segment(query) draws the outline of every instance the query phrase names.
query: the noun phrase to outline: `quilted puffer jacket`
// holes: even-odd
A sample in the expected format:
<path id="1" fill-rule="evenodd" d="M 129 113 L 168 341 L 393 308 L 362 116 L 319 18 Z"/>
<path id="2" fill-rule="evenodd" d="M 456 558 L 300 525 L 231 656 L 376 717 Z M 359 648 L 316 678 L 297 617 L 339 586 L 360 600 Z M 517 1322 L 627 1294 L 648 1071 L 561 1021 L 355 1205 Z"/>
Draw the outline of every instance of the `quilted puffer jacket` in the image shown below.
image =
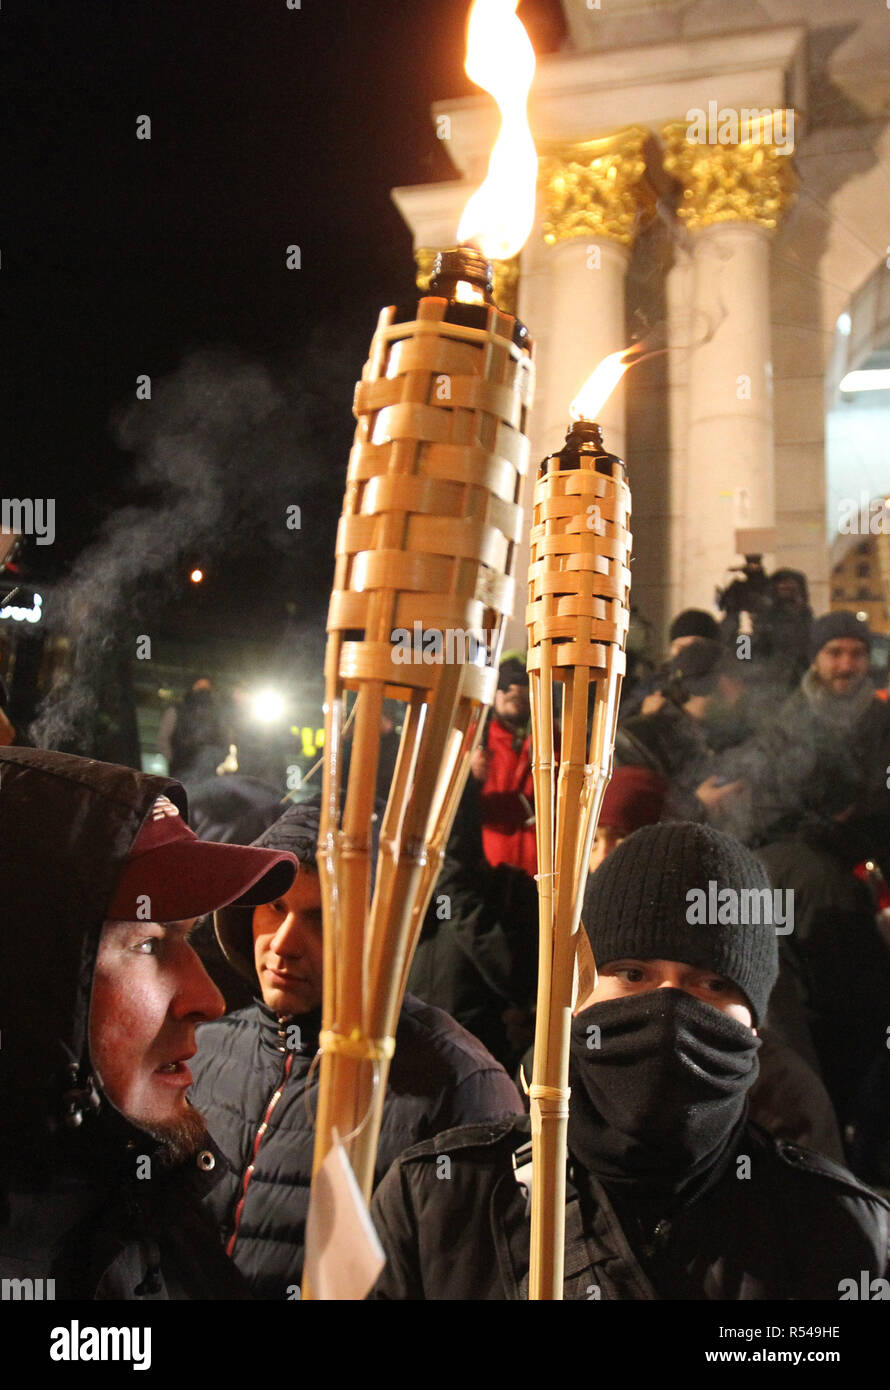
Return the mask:
<path id="1" fill-rule="evenodd" d="M 306 1088 L 311 1064 L 318 1045 L 319 1016 L 280 1017 L 261 1001 L 198 1029 L 198 1053 L 189 1065 L 195 1080 L 189 1095 L 203 1115 L 231 1170 L 205 1199 L 221 1229 L 226 1247 L 257 1298 L 284 1300 L 299 1297 L 314 1142 L 313 1116 L 317 1105 L 317 1067 Z M 519 1114 L 522 1106 L 514 1084 L 481 1044 L 443 1012 L 408 995 L 402 1007 L 384 1106 L 375 1178 L 378 1183 L 397 1156 L 408 1147 L 453 1126 Z"/>

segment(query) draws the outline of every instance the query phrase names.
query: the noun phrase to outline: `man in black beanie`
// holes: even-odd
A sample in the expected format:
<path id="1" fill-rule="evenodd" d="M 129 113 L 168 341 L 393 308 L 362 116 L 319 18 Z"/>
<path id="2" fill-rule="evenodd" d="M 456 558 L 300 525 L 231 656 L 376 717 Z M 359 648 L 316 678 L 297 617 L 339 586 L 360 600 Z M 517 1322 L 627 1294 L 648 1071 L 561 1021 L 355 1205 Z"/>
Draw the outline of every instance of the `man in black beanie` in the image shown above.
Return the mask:
<path id="1" fill-rule="evenodd" d="M 746 1120 L 746 1097 L 759 1069 L 757 1032 L 776 973 L 776 905 L 757 860 L 738 843 L 706 826 L 681 823 L 645 827 L 627 838 L 588 880 L 582 919 L 600 968 L 597 983 L 583 987 L 571 1026 L 569 1157 L 564 1296 L 568 1299 L 655 1300 L 837 1299 L 851 1276 L 885 1276 L 890 1228 L 889 1205 L 832 1162 L 770 1136 Z M 525 1299 L 528 1291 L 530 1146 L 527 1120 L 453 1131 L 402 1155 L 375 1195 L 372 1212 L 388 1261 L 371 1297 L 390 1299 Z"/>
<path id="2" fill-rule="evenodd" d="M 720 630 L 717 622 L 712 615 L 703 610 L 695 609 L 685 609 L 672 620 L 669 630 L 669 658 L 674 658 L 689 645 L 699 640 L 719 640 Z"/>
<path id="3" fill-rule="evenodd" d="M 784 703 L 774 721 L 757 741 L 750 758 L 753 795 L 751 843 L 763 844 L 803 828 L 847 825 L 846 839 L 856 832 L 862 844 L 862 859 L 877 857 L 890 877 L 890 791 L 887 786 L 887 768 L 890 763 L 890 705 L 880 697 L 869 677 L 871 631 L 851 612 L 843 610 L 823 614 L 811 625 L 810 664 L 797 690 Z"/>
<path id="4" fill-rule="evenodd" d="M 319 825 L 319 804 L 303 803 L 288 809 L 255 843 L 267 849 L 287 850 L 299 860 L 299 874 L 290 889 L 275 901 L 252 908 L 223 911 L 216 916 L 217 938 L 228 961 L 251 986 L 256 1002 L 198 1030 L 191 1099 L 201 1110 L 231 1169 L 207 1199 L 227 1250 L 257 1298 L 283 1300 L 299 1298 L 314 1142 L 313 1116 L 317 1105 L 317 1067 L 311 1076 L 320 1030 L 323 974 L 321 891 L 316 859 Z M 385 1100 L 375 1175 L 378 1182 L 392 1161 L 408 1146 L 449 1127 L 509 1116 L 522 1110 L 519 1095 L 503 1069 L 478 1041 L 442 1011 L 407 994 L 401 1010 Z"/>
<path id="5" fill-rule="evenodd" d="M 625 681 L 622 691 L 621 704 L 621 717 L 627 719 L 640 714 L 651 715 L 663 707 L 666 697 L 663 690 L 664 683 L 670 676 L 670 664 L 691 647 L 700 643 L 718 644 L 720 637 L 720 628 L 716 620 L 707 611 L 696 609 L 685 609 L 673 618 L 669 629 L 667 654 L 660 668 L 644 679 L 635 683 Z"/>
<path id="6" fill-rule="evenodd" d="M 797 914 L 795 933 L 782 942 L 782 976 L 796 981 L 806 1007 L 816 1055 L 839 1120 L 854 1146 L 866 1074 L 886 1053 L 887 1000 L 890 989 L 890 957 L 876 927 L 874 893 L 890 873 L 890 705 L 875 688 L 869 675 L 872 635 L 866 623 L 847 610 L 824 613 L 812 625 L 809 666 L 796 692 L 782 705 L 773 724 L 743 753 L 748 766 L 742 771 L 751 790 L 750 821 L 744 832 L 748 842 L 757 847 L 776 891 L 794 891 Z"/>

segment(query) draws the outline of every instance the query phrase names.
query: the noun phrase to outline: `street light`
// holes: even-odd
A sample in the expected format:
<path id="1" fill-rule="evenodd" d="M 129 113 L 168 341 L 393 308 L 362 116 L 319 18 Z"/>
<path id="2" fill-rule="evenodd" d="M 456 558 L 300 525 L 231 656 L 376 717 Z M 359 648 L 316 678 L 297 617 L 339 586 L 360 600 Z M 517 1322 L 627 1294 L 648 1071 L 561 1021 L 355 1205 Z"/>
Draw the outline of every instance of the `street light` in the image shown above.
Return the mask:
<path id="1" fill-rule="evenodd" d="M 254 693 L 251 698 L 251 714 L 256 721 L 267 724 L 279 721 L 284 716 L 285 704 L 283 697 L 276 691 L 269 689 L 264 689 Z"/>

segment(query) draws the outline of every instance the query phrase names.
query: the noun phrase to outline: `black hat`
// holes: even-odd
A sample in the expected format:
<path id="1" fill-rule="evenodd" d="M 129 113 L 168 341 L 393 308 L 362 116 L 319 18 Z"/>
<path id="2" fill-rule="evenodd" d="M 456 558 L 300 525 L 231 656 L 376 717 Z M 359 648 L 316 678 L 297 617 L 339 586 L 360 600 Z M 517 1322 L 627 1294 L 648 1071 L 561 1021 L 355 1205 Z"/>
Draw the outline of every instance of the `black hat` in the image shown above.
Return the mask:
<path id="1" fill-rule="evenodd" d="M 779 968 L 772 892 L 763 865 L 739 841 L 701 824 L 679 822 L 645 826 L 625 839 L 587 880 L 582 919 L 598 965 L 623 958 L 674 960 L 717 973 L 734 982 L 749 1001 L 755 1026 L 761 1021 Z"/>
<path id="2" fill-rule="evenodd" d="M 674 618 L 669 630 L 669 641 L 684 637 L 692 637 L 716 640 L 719 636 L 719 628 L 715 619 L 704 610 L 690 609 L 683 611 Z"/>
<path id="3" fill-rule="evenodd" d="M 688 645 L 667 663 L 668 678 L 682 683 L 689 695 L 712 694 L 720 674 L 733 672 L 727 652 L 719 641 L 700 639 Z"/>
<path id="4" fill-rule="evenodd" d="M 866 621 L 858 619 L 851 610 L 839 610 L 824 614 L 813 622 L 810 635 L 810 659 L 814 660 L 821 648 L 831 641 L 839 639 L 853 639 L 861 642 L 870 649 L 872 640 L 872 634 Z"/>
<path id="5" fill-rule="evenodd" d="M 513 685 L 526 687 L 530 684 L 525 660 L 519 656 L 510 654 L 501 661 L 499 668 L 498 687 L 499 691 L 506 691 Z"/>
<path id="6" fill-rule="evenodd" d="M 790 568 L 782 568 L 774 571 L 769 579 L 770 586 L 775 590 L 779 584 L 787 580 L 792 580 L 797 584 L 805 603 L 809 604 L 809 594 L 807 577 L 804 572 Z"/>

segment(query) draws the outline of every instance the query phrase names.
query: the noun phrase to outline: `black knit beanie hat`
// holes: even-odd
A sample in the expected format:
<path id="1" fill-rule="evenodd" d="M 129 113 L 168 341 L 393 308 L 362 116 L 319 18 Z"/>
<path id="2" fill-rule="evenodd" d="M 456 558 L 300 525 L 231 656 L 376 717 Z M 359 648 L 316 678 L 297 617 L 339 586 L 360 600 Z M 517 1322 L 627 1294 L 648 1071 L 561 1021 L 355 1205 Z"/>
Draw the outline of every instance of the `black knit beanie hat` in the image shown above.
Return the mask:
<path id="1" fill-rule="evenodd" d="M 703 825 L 680 822 L 645 826 L 625 839 L 588 879 L 581 916 L 598 966 L 623 958 L 674 960 L 718 973 L 736 984 L 749 1001 L 755 1026 L 762 1020 L 778 971 L 776 929 L 772 914 L 773 894 L 763 866 L 739 841 Z M 720 893 L 732 889 L 732 898 Z"/>
<path id="2" fill-rule="evenodd" d="M 853 612 L 848 610 L 839 610 L 824 614 L 812 623 L 810 635 L 810 660 L 814 660 L 823 646 L 832 641 L 839 639 L 853 639 L 861 642 L 871 649 L 872 633 L 866 621 L 859 620 Z"/>
<path id="3" fill-rule="evenodd" d="M 690 609 L 683 611 L 674 618 L 669 629 L 669 641 L 688 636 L 714 640 L 719 639 L 719 628 L 715 619 L 704 610 Z"/>
<path id="4" fill-rule="evenodd" d="M 715 692 L 721 674 L 736 676 L 733 659 L 719 641 L 700 639 L 688 645 L 667 663 L 667 678 L 681 683 L 689 695 L 708 694 Z"/>
<path id="5" fill-rule="evenodd" d="M 498 689 L 505 692 L 513 684 L 526 688 L 530 683 L 524 656 L 517 653 L 508 653 L 501 662 L 499 668 Z"/>

